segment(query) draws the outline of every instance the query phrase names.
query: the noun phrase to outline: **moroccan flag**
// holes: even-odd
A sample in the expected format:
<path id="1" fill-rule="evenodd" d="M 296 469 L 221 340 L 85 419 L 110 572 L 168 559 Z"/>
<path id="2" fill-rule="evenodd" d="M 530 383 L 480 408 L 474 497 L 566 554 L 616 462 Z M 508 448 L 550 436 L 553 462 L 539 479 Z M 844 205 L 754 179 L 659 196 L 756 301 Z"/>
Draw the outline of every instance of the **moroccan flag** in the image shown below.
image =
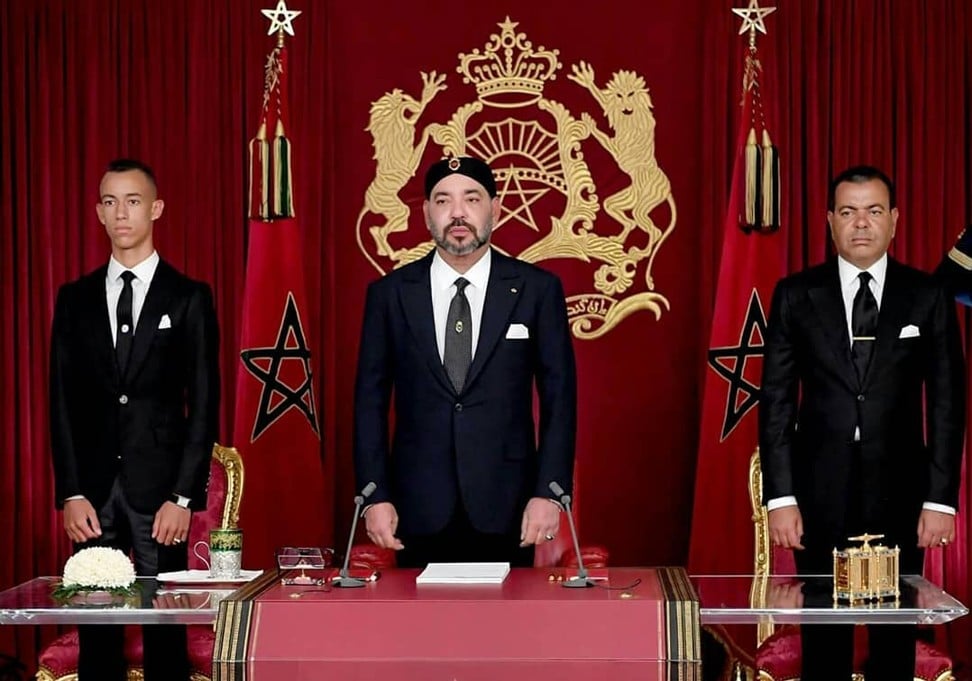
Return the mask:
<path id="1" fill-rule="evenodd" d="M 748 462 L 758 443 L 757 408 L 767 314 L 775 282 L 784 274 L 785 258 L 779 228 L 779 168 L 777 151 L 771 144 L 761 100 L 760 63 L 755 46 L 746 48 L 739 134 L 729 202 L 725 218 L 723 243 L 705 378 L 688 567 L 693 574 L 748 574 L 753 572 L 753 536 L 750 503 L 747 493 Z"/>
<path id="2" fill-rule="evenodd" d="M 308 308 L 299 225 L 295 218 L 292 188 L 290 141 L 286 137 L 286 52 L 282 31 L 267 60 L 263 101 L 258 133 L 250 143 L 249 231 L 236 396 L 233 442 L 244 460 L 245 482 L 240 524 L 244 535 L 244 566 L 265 568 L 273 565 L 275 549 L 282 546 L 323 546 L 324 491 L 319 422 L 316 404 L 307 314 Z"/>

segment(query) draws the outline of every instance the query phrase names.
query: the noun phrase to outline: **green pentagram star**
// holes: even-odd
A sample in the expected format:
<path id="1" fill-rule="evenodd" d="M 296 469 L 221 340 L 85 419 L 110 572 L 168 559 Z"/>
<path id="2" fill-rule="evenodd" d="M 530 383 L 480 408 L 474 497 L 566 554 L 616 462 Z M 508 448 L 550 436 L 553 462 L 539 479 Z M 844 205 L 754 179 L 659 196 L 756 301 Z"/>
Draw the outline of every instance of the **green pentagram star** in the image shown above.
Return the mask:
<path id="1" fill-rule="evenodd" d="M 284 0 L 278 0 L 277 6 L 273 9 L 262 9 L 261 13 L 270 20 L 271 24 L 267 35 L 272 35 L 277 32 L 282 30 L 292 36 L 295 35 L 292 23 L 294 19 L 302 13 L 302 11 L 288 10 Z"/>

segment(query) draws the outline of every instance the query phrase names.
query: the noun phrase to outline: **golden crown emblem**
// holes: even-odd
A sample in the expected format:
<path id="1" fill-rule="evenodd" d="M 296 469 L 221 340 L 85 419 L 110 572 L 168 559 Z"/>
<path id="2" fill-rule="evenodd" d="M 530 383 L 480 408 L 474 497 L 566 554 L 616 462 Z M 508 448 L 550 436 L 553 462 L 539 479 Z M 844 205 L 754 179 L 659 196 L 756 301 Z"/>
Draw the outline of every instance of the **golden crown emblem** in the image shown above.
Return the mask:
<path id="1" fill-rule="evenodd" d="M 477 47 L 470 54 L 460 53 L 457 72 L 463 76 L 463 82 L 475 86 L 479 100 L 486 104 L 506 108 L 517 107 L 537 101 L 542 95 L 546 81 L 555 79 L 557 70 L 562 66 L 558 59 L 559 50 L 546 50 L 542 45 L 535 51 L 524 33 L 515 33 L 518 22 L 514 22 L 507 16 L 504 22 L 500 23 L 501 34 L 492 34 L 482 53 Z"/>

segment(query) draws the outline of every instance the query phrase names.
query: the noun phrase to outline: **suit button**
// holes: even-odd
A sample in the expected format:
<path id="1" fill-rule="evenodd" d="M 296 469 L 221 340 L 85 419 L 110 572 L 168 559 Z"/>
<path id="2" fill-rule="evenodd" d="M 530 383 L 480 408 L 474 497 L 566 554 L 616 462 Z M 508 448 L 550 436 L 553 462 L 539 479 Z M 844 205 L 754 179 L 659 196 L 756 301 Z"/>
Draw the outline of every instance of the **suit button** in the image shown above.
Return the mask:
<path id="1" fill-rule="evenodd" d="M 120 456 L 119 454 L 116 458 L 119 460 L 123 459 L 122 458 L 121 454 Z"/>
<path id="2" fill-rule="evenodd" d="M 128 399 L 127 395 L 122 394 L 118 399 L 119 403 L 123 405 L 127 404 L 128 403 Z"/>
<path id="3" fill-rule="evenodd" d="M 863 394 L 858 394 L 857 397 L 857 401 L 862 402 L 866 401 L 865 400 L 865 395 Z"/>
<path id="4" fill-rule="evenodd" d="M 456 403 L 454 408 L 456 412 L 460 412 L 463 410 L 463 406 L 462 403 Z"/>

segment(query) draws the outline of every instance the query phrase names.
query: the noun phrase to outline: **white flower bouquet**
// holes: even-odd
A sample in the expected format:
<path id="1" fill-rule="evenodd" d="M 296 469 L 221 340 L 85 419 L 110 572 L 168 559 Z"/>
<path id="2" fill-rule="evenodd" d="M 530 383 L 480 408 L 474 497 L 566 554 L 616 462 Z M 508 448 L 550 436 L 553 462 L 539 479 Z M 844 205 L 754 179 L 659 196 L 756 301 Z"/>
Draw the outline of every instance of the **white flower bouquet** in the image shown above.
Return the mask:
<path id="1" fill-rule="evenodd" d="M 54 591 L 54 597 L 62 599 L 69 599 L 79 594 L 95 592 L 105 592 L 119 596 L 132 594 L 136 578 L 134 567 L 128 556 L 120 550 L 106 547 L 91 547 L 82 550 L 70 557 L 65 565 L 63 577 L 60 584 Z"/>

